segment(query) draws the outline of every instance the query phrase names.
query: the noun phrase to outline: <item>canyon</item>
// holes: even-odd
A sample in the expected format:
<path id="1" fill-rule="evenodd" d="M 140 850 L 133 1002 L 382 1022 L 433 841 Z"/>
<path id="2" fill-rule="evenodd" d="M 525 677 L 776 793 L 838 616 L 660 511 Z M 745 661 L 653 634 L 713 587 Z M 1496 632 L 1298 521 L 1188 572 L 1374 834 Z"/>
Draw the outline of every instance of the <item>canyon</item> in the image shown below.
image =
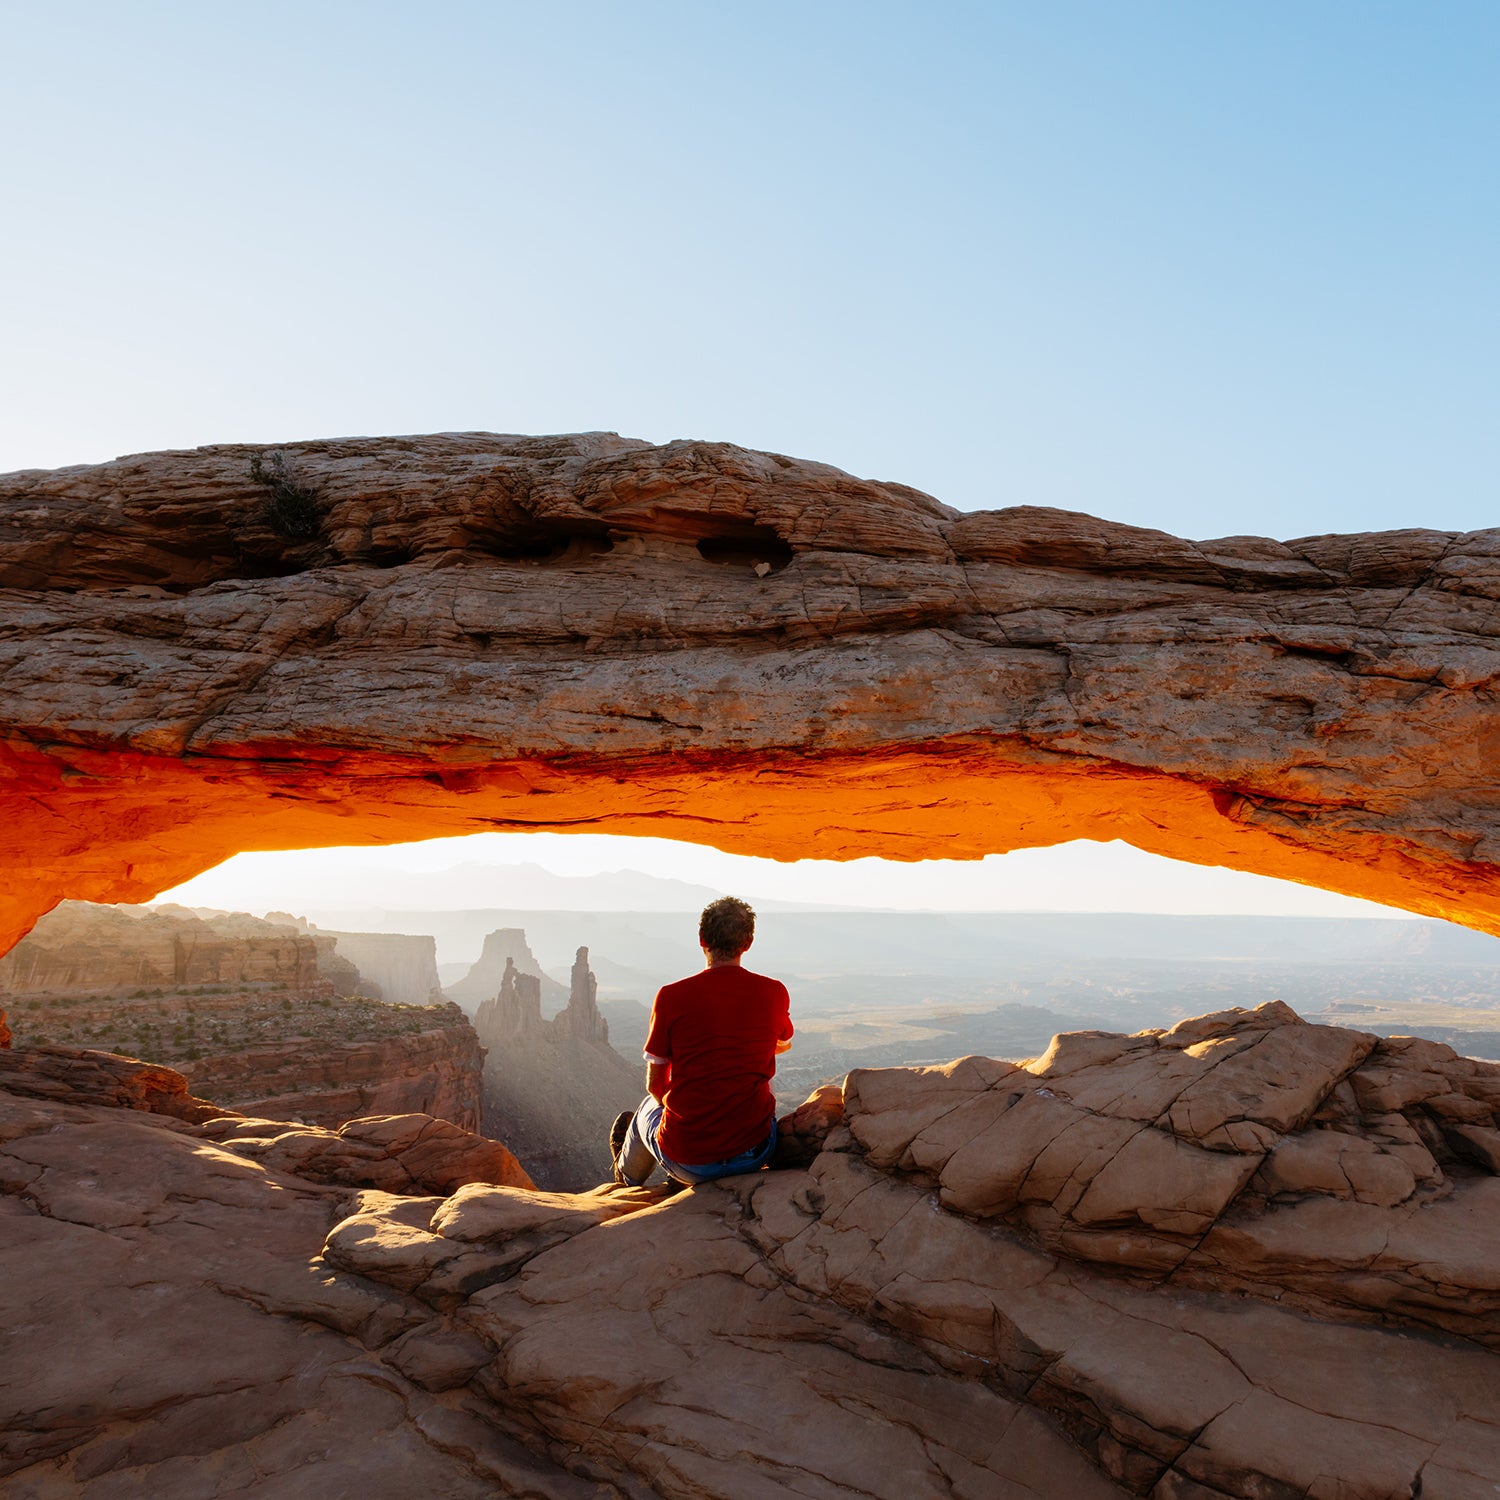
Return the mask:
<path id="1" fill-rule="evenodd" d="M 682 838 L 775 857 L 965 857 L 1073 838 L 1120 839 L 1162 854 L 1303 881 L 1500 931 L 1494 696 L 1500 533 L 1409 530 L 1353 536 L 1195 541 L 1035 506 L 963 514 L 905 485 L 861 480 L 827 465 L 705 441 L 656 445 L 602 433 L 549 437 L 463 434 L 210 447 L 0 478 L 1 862 L 29 875 L 0 894 L 0 943 L 7 945 L 60 899 L 143 900 L 241 849 L 389 842 L 485 829 L 579 828 Z M 286 496 L 308 515 L 306 534 L 285 531 Z"/>
<path id="2" fill-rule="evenodd" d="M 196 915 L 181 907 L 131 908 L 68 902 L 43 917 L 33 932 L 0 961 L 0 997 L 10 1005 L 15 1032 L 23 1042 L 60 1043 L 107 1050 L 181 1068 L 195 1091 L 223 1106 L 336 1127 L 358 1116 L 422 1112 L 474 1131 L 481 1126 L 484 1052 L 469 1020 L 457 1006 L 440 1000 L 418 1005 L 384 1003 L 361 995 L 361 975 L 336 947 L 335 938 L 242 914 Z"/>
<path id="3" fill-rule="evenodd" d="M 587 948 L 579 948 L 571 971 L 567 1005 L 549 1021 L 542 1014 L 542 978 L 523 971 L 507 956 L 497 992 L 478 1007 L 473 1023 L 487 1054 L 484 1073 L 484 1125 L 487 1134 L 506 1142 L 526 1166 L 539 1188 L 577 1191 L 611 1180 L 612 1159 L 608 1144 L 610 1129 L 618 1112 L 635 1109 L 644 1095 L 644 1064 L 629 1062 L 611 1046 L 608 1023 L 600 1012 Z M 525 949 L 524 935 L 505 932 L 493 934 L 507 947 Z M 485 952 L 492 955 L 502 943 L 487 944 Z"/>
<path id="4" fill-rule="evenodd" d="M 1308 1024 L 1276 1004 L 1198 1017 L 1162 1033 L 1069 1033 L 1024 1068 L 973 1057 L 939 1068 L 858 1071 L 786 1122 L 801 1159 L 666 1197 L 659 1188 L 542 1193 L 492 1144 L 415 1116 L 358 1121 L 337 1133 L 242 1117 L 190 1099 L 179 1076 L 68 1048 L 0 1052 L 0 1472 L 17 1500 L 64 1494 L 99 1500 L 167 1490 L 180 1500 L 242 1493 L 544 1497 L 548 1500 L 697 1500 L 798 1494 L 884 1500 L 1219 1500 L 1303 1495 L 1320 1500 L 1481 1500 L 1500 1474 L 1499 1071 L 1440 1046 Z"/>

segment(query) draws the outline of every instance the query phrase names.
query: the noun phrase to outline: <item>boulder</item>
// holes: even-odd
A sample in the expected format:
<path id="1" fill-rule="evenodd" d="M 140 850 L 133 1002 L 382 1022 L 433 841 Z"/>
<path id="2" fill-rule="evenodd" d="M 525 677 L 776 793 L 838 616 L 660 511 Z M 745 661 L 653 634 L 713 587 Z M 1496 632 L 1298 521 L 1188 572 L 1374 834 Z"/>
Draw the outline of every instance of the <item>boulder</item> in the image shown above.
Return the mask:
<path id="1" fill-rule="evenodd" d="M 227 1150 L 312 1181 L 355 1187 L 368 1186 L 396 1193 L 450 1193 L 468 1183 L 495 1183 L 530 1188 L 532 1182 L 512 1153 L 504 1145 L 423 1113 L 353 1119 L 335 1130 L 230 1116 L 207 1125 L 205 1134 Z"/>
<path id="2" fill-rule="evenodd" d="M 186 1077 L 171 1068 L 115 1054 L 71 1047 L 32 1045 L 7 1049 L 7 1055 L 0 1058 L 0 1089 L 20 1097 L 130 1109 L 195 1122 L 235 1115 L 190 1094 Z"/>

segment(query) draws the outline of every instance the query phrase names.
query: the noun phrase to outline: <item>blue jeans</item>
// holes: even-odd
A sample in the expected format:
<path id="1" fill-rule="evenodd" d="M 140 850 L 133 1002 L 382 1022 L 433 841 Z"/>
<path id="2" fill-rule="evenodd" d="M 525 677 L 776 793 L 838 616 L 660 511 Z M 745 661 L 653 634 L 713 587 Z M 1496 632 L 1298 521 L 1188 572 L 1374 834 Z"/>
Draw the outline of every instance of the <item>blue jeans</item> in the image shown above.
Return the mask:
<path id="1" fill-rule="evenodd" d="M 776 1126 L 773 1118 L 767 1137 L 751 1149 L 721 1162 L 699 1165 L 677 1163 L 666 1157 L 657 1143 L 663 1112 L 663 1104 L 648 1095 L 641 1103 L 627 1128 L 618 1158 L 617 1174 L 629 1186 L 643 1186 L 659 1164 L 674 1179 L 687 1186 L 723 1177 L 757 1171 L 769 1160 L 776 1143 Z"/>

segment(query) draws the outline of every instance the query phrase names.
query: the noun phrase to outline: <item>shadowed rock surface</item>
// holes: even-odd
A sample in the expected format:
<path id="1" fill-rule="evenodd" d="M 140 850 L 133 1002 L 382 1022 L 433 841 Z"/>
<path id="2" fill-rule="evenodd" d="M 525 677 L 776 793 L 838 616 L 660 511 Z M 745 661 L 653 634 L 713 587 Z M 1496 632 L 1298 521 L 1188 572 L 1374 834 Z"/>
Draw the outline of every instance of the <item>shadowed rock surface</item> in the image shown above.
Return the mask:
<path id="1" fill-rule="evenodd" d="M 808 1104 L 794 1132 L 811 1161 L 666 1197 L 647 1189 L 558 1194 L 486 1183 L 339 1190 L 308 1179 L 335 1144 L 419 1139 L 432 1122 L 363 1121 L 336 1137 L 222 1116 L 199 1124 L 101 1104 L 91 1078 L 116 1066 L 80 1058 L 77 1101 L 0 1090 L 0 1389 L 7 1495 L 226 1497 L 257 1483 L 293 1497 L 355 1486 L 372 1500 L 430 1494 L 752 1500 L 793 1495 L 889 1500 L 1225 1500 L 1482 1500 L 1500 1483 L 1499 1223 L 1493 1155 L 1500 1070 L 1432 1045 L 1308 1025 L 1276 1005 L 1222 1013 L 1134 1037 L 1076 1033 L 1024 1068 L 973 1057 L 939 1068 L 866 1071 Z M 156 1360 L 135 1357 L 147 1328 Z M 27 1332 L 41 1308 L 49 1337 Z"/>
<path id="2" fill-rule="evenodd" d="M 1500 791 L 1494 785 L 1500 530 L 1187 541 L 1082 515 L 1023 506 L 964 515 L 904 485 L 861 480 L 825 465 L 708 442 L 645 443 L 600 433 L 561 437 L 450 434 L 168 452 L 0 479 L 1 862 L 29 876 L 0 893 L 0 942 L 9 942 L 62 896 L 141 900 L 241 849 L 402 840 L 481 829 L 573 828 L 679 837 L 780 857 L 965 856 L 1078 837 L 1124 840 L 1167 855 L 1292 878 L 1500 931 Z"/>

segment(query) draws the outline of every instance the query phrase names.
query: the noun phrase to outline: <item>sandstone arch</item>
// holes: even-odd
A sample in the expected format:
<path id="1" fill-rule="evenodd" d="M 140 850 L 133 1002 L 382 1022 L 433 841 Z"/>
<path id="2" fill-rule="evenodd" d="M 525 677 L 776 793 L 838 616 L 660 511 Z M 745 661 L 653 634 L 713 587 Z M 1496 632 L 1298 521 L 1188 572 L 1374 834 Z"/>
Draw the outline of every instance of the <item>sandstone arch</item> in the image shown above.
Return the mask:
<path id="1" fill-rule="evenodd" d="M 1169 856 L 1300 880 L 1500 932 L 1500 726 L 1494 713 L 1500 530 L 1195 542 L 1032 506 L 963 515 L 905 486 L 864 482 L 827 466 L 708 442 L 653 445 L 603 434 L 540 438 L 450 434 L 200 449 L 0 477 L 0 762 L 1 952 L 58 899 L 141 900 L 239 850 L 401 840 L 485 829 L 573 828 L 666 835 L 774 857 L 967 856 L 1075 838 L 1118 838 Z"/>

